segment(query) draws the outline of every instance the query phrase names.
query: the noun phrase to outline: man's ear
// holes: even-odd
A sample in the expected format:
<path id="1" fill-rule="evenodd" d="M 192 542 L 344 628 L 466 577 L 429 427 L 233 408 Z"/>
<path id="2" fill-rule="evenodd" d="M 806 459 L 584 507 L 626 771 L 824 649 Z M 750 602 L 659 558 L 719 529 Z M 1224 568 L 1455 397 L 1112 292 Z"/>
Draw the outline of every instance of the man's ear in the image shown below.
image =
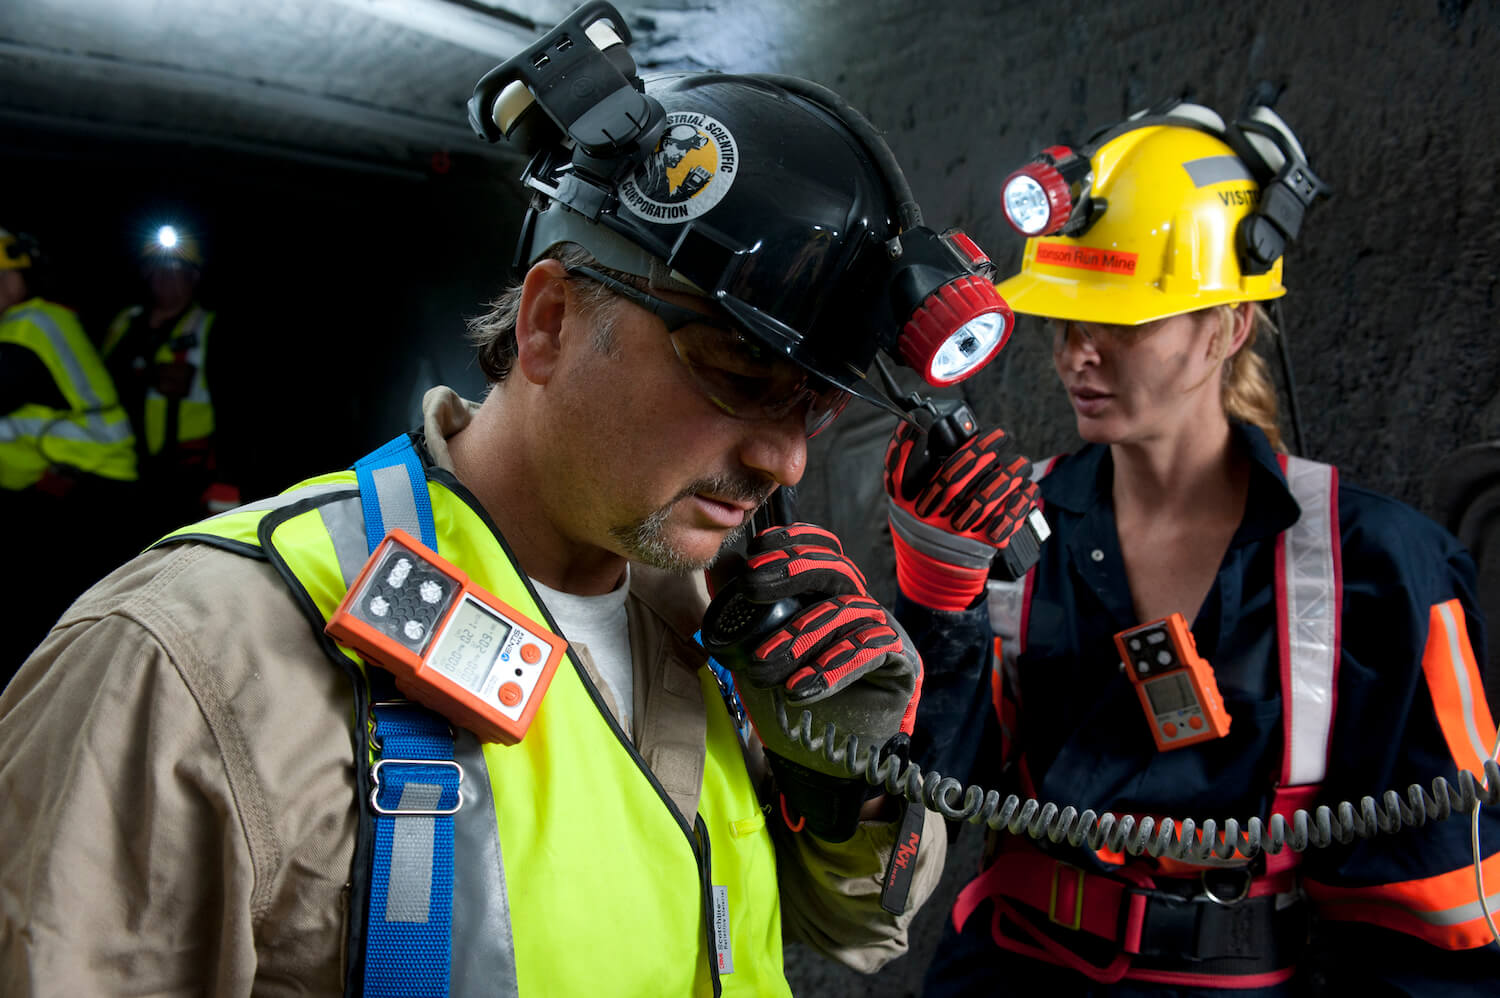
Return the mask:
<path id="1" fill-rule="evenodd" d="M 529 269 L 523 281 L 521 301 L 516 323 L 517 356 L 516 363 L 523 377 L 534 384 L 545 384 L 551 377 L 560 353 L 563 322 L 569 306 L 566 271 L 561 262 L 552 259 L 540 260 Z"/>

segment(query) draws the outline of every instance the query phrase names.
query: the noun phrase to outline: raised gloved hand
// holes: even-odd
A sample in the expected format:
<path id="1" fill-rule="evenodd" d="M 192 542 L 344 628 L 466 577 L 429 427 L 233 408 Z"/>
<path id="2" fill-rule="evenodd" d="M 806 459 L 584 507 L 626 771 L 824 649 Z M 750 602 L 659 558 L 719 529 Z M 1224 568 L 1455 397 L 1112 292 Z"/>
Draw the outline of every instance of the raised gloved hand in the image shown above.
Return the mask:
<path id="1" fill-rule="evenodd" d="M 858 734 L 862 746 L 902 753 L 915 720 L 921 685 L 921 662 L 909 638 L 888 611 L 868 594 L 865 580 L 832 533 L 809 523 L 770 528 L 751 540 L 745 570 L 717 595 L 705 616 L 702 633 L 705 648 L 734 675 L 736 689 L 757 729 L 786 803 L 807 821 L 809 831 L 836 842 L 853 835 L 868 786 L 823 756 L 791 740 L 782 730 L 777 709 L 780 704 L 795 727 L 804 708 L 812 712 L 814 732 L 823 736 L 831 723 L 840 746 L 850 733 Z"/>
<path id="2" fill-rule="evenodd" d="M 1003 430 L 998 428 L 969 437 L 931 473 L 927 470 L 925 434 L 904 420 L 897 425 L 886 451 L 884 473 L 896 559 L 898 586 L 907 597 L 934 610 L 963 611 L 982 595 L 997 548 L 1006 555 L 1006 577 L 1017 578 L 1034 562 L 1045 533 L 1045 521 L 1031 515 L 1037 506 L 1038 489 L 1030 479 L 1031 462 L 1014 452 Z"/>

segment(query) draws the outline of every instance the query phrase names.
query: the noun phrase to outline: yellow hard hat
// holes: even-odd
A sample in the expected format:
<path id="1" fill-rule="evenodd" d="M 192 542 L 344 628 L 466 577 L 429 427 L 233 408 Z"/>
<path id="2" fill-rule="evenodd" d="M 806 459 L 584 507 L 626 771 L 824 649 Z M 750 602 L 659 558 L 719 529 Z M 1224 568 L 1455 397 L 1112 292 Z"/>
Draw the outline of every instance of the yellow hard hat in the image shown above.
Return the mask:
<path id="1" fill-rule="evenodd" d="M 1133 325 L 1222 304 L 1272 299 L 1283 296 L 1281 242 L 1276 243 L 1274 259 L 1244 266 L 1241 256 L 1239 226 L 1261 203 L 1262 187 L 1243 158 L 1223 140 L 1202 127 L 1157 117 L 1154 124 L 1124 125 L 1099 145 L 1088 158 L 1087 193 L 1091 221 L 1062 230 L 1083 228 L 1077 235 L 1039 235 L 1027 240 L 1020 273 L 1000 283 L 997 288 L 1015 312 L 1068 320 Z M 1070 154 L 1066 147 L 1055 147 L 1047 153 Z M 1045 206 L 1038 184 L 1036 205 Z"/>
<path id="2" fill-rule="evenodd" d="M 141 246 L 140 255 L 145 266 L 186 265 L 201 268 L 203 264 L 201 248 L 195 235 L 179 226 L 164 224 L 151 231 Z"/>
<path id="3" fill-rule="evenodd" d="M 17 270 L 31 268 L 34 264 L 33 255 L 35 251 L 35 244 L 29 237 L 16 235 L 0 228 L 0 270 Z"/>

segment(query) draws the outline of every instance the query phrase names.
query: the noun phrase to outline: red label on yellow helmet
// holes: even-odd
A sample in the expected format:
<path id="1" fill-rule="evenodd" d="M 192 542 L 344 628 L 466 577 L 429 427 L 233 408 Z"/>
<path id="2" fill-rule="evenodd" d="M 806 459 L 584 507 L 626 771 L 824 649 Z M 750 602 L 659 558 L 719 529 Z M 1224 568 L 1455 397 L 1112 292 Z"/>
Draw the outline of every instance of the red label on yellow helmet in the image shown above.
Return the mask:
<path id="1" fill-rule="evenodd" d="M 1102 249 L 1057 242 L 1038 242 L 1036 249 L 1035 260 L 1038 264 L 1119 274 L 1129 276 L 1135 273 L 1137 261 L 1137 253 Z"/>

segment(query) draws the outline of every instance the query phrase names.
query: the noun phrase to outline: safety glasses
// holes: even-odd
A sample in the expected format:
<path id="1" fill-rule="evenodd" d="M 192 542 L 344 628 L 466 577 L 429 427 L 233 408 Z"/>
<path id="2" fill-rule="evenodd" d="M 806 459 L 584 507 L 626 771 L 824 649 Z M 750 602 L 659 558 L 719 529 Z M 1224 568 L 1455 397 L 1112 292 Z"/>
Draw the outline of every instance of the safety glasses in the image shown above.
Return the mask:
<path id="1" fill-rule="evenodd" d="M 729 325 L 721 318 L 669 302 L 591 267 L 568 267 L 568 274 L 589 279 L 657 316 L 664 323 L 676 355 L 702 394 L 729 416 L 749 420 L 779 420 L 805 406 L 805 432 L 809 438 L 824 428 L 842 411 L 849 399 L 849 393 L 814 376 L 798 365 Z"/>

